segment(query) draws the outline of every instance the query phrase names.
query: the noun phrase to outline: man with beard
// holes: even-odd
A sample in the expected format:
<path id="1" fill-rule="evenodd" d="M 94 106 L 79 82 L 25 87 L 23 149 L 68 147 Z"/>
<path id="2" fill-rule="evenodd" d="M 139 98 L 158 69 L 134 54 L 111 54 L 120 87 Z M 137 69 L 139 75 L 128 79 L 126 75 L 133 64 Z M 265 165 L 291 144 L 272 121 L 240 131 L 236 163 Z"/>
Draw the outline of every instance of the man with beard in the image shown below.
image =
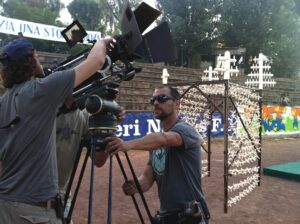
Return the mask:
<path id="1" fill-rule="evenodd" d="M 141 138 L 129 141 L 124 141 L 118 138 L 112 137 L 107 138 L 106 152 L 115 154 L 120 151 L 127 152 L 131 150 L 142 150 L 151 152 L 146 168 L 143 173 L 138 179 L 142 192 L 149 190 L 155 181 L 157 184 L 160 203 L 160 208 L 157 214 L 153 220 L 157 223 L 166 224 L 189 224 L 208 223 L 209 213 L 201 187 L 201 164 L 200 137 L 197 131 L 191 126 L 178 117 L 178 111 L 180 104 L 180 95 L 175 88 L 165 86 L 155 89 L 150 102 L 153 106 L 153 112 L 155 117 L 160 120 L 163 127 L 163 132 L 157 133 L 152 133 Z M 137 193 L 138 189 L 134 181 L 130 180 L 123 184 L 123 190 L 126 195 L 131 195 Z"/>

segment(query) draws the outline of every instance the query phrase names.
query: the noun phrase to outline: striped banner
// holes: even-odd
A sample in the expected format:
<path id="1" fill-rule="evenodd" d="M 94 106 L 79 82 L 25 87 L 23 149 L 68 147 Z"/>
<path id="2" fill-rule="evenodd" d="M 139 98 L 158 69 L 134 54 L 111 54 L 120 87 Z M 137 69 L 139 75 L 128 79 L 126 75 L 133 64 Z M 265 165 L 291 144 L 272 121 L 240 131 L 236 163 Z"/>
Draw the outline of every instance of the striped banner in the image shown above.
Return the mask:
<path id="1" fill-rule="evenodd" d="M 17 35 L 21 32 L 24 37 L 26 37 L 46 40 L 62 42 L 65 42 L 65 40 L 61 34 L 61 31 L 65 28 L 63 27 L 58 27 L 50 25 L 45 25 L 43 24 L 30 22 L 16 19 L 9 18 L 1 16 L 0 17 L 0 33 L 10 34 L 13 35 Z M 86 42 L 89 40 L 94 41 L 92 40 L 97 40 L 101 39 L 101 34 L 100 32 L 92 31 L 87 31 L 88 35 L 89 36 L 85 37 L 84 42 Z"/>

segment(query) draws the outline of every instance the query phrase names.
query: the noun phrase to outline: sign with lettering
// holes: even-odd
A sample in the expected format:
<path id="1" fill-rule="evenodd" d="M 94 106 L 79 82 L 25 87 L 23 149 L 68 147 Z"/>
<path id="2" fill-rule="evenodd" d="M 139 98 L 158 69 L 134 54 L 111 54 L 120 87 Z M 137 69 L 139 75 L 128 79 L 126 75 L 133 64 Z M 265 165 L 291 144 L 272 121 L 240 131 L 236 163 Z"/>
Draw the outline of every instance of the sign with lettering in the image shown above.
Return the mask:
<path id="1" fill-rule="evenodd" d="M 24 37 L 25 37 L 48 40 L 54 41 L 65 42 L 65 40 L 61 34 L 61 31 L 65 28 L 61 27 L 58 27 L 50 25 L 45 25 L 43 24 L 30 22 L 16 19 L 9 18 L 1 16 L 0 17 L 0 33 L 4 33 L 13 35 L 17 35 L 21 32 Z M 100 32 L 92 31 L 87 31 L 88 35 L 85 37 L 84 42 L 86 42 L 89 40 L 98 40 L 102 37 Z"/>
<path id="2" fill-rule="evenodd" d="M 125 141 L 134 139 L 142 137 L 150 133 L 154 132 L 158 132 L 162 131 L 160 123 L 160 121 L 156 119 L 155 118 L 152 113 L 148 112 L 149 113 L 126 113 L 125 119 L 123 121 L 119 126 L 118 124 L 117 136 L 122 138 Z"/>
<path id="3" fill-rule="evenodd" d="M 118 129 L 116 135 L 126 141 L 142 137 L 150 133 L 157 132 L 161 132 L 162 128 L 159 120 L 155 119 L 152 113 L 148 112 L 149 113 L 126 113 L 125 118 L 122 123 L 118 125 Z M 212 116 L 211 136 L 214 137 L 224 136 L 224 127 L 222 115 L 218 112 L 214 112 Z M 231 114 L 228 119 L 230 124 L 234 122 L 235 120 L 234 116 Z M 205 130 L 205 133 L 201 133 L 206 137 L 207 131 Z M 232 134 L 232 130 L 228 130 L 229 134 Z"/>
<path id="4" fill-rule="evenodd" d="M 262 110 L 262 133 L 267 135 L 278 134 L 283 134 L 300 133 L 300 107 L 287 107 L 273 106 L 263 105 Z M 159 120 L 155 119 L 152 113 L 148 112 L 149 113 L 126 113 L 125 119 L 118 127 L 117 136 L 122 138 L 125 140 L 130 140 L 142 137 L 150 133 L 154 132 L 158 132 L 162 131 L 161 125 Z M 222 115 L 218 112 L 214 112 L 212 115 L 211 128 L 211 137 L 220 137 L 224 136 L 224 124 Z M 235 131 L 230 128 L 235 128 L 236 114 L 230 113 L 228 117 L 229 126 L 228 133 L 230 136 Z M 207 136 L 207 127 L 204 131 L 203 136 Z M 201 115 L 199 115 L 199 120 L 203 119 Z"/>

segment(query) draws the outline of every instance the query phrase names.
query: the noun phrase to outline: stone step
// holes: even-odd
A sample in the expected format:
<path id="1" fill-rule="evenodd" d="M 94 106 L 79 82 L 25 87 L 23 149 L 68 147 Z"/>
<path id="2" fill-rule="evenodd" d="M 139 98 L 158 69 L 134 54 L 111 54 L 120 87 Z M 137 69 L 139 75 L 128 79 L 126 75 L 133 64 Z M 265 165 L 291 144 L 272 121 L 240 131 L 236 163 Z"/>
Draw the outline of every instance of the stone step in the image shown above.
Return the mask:
<path id="1" fill-rule="evenodd" d="M 153 90 L 157 87 L 162 85 L 162 80 L 161 78 L 163 69 L 166 68 L 169 74 L 168 84 L 174 85 L 192 83 L 200 81 L 203 74 L 203 70 L 171 66 L 160 63 L 153 64 L 147 63 L 133 62 L 134 67 L 138 67 L 143 68 L 141 72 L 136 74 L 133 80 L 127 82 L 123 81 L 120 85 L 118 98 L 121 103 L 125 105 L 127 110 L 151 110 L 151 106 L 148 101 L 152 94 Z M 267 104 L 279 104 L 281 100 L 281 95 L 286 95 L 290 100 L 292 106 L 300 106 L 300 78 L 294 78 L 290 79 L 288 78 L 274 77 L 274 79 L 277 83 L 274 88 L 264 88 L 263 93 L 263 102 Z M 45 67 L 50 66 L 57 62 L 61 61 L 67 57 L 68 55 L 43 52 L 38 52 L 41 62 Z M 233 76 L 230 81 L 230 82 L 245 86 L 245 82 L 249 77 L 243 74 L 242 69 L 238 76 Z M 0 87 L 0 94 L 4 92 L 4 89 Z"/>

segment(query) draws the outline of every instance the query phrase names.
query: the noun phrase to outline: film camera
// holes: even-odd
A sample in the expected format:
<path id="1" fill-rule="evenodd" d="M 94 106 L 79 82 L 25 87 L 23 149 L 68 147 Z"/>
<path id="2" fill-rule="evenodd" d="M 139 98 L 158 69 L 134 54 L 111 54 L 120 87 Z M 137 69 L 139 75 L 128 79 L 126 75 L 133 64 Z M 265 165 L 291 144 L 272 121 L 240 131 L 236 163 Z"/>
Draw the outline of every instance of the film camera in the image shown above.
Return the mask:
<path id="1" fill-rule="evenodd" d="M 113 135 L 117 129 L 117 120 L 116 116 L 119 110 L 119 106 L 115 101 L 118 91 L 119 84 L 123 81 L 128 81 L 133 79 L 136 73 L 141 71 L 141 68 L 134 67 L 132 62 L 136 60 L 141 60 L 152 63 L 159 62 L 168 62 L 176 59 L 176 50 L 173 43 L 168 25 L 165 21 L 150 31 L 143 35 L 143 33 L 158 17 L 162 13 L 143 2 L 133 12 L 129 4 L 128 4 L 123 13 L 121 24 L 121 35 L 115 36 L 116 42 L 113 47 L 108 53 L 104 67 L 74 90 L 73 95 L 75 107 L 81 109 L 85 108 L 91 115 L 89 119 L 89 130 L 91 139 L 95 141 L 92 143 L 104 149 L 103 140 L 105 137 Z M 63 36 L 70 47 L 83 40 L 87 34 L 81 24 L 76 20 L 61 32 Z M 89 48 L 77 55 L 67 59 L 56 66 L 51 72 L 72 68 L 77 65 L 86 58 L 91 48 Z"/>

